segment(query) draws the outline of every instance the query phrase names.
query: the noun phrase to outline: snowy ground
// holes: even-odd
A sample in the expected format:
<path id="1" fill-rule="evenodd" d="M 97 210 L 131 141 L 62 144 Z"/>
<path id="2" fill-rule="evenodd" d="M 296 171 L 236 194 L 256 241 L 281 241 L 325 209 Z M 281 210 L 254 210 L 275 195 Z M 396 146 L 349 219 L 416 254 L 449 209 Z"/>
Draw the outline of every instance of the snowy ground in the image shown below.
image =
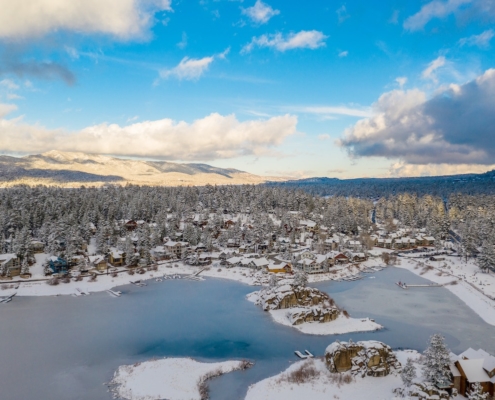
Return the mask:
<path id="1" fill-rule="evenodd" d="M 444 285 L 447 289 L 460 298 L 463 302 L 480 316 L 487 323 L 495 326 L 495 301 L 491 299 L 495 297 L 495 275 L 490 273 L 482 273 L 473 261 L 464 262 L 460 257 L 443 256 L 446 261 L 430 261 L 423 258 L 404 257 L 400 257 L 400 263 L 397 267 L 404 268 L 433 282 Z M 418 263 L 425 263 L 421 267 Z M 458 282 L 455 284 L 450 284 L 453 282 Z"/>
<path id="2" fill-rule="evenodd" d="M 335 320 L 327 323 L 309 322 L 298 325 L 292 325 L 286 315 L 288 310 L 283 309 L 281 310 L 270 310 L 269 312 L 274 320 L 274 321 L 283 325 L 289 326 L 294 328 L 305 334 L 320 335 L 342 334 L 346 333 L 372 331 L 378 330 L 384 327 L 367 318 L 348 318 L 342 315 L 341 315 Z M 303 311 L 303 308 L 294 308 L 290 311 Z"/>
<path id="3" fill-rule="evenodd" d="M 137 364 L 120 366 L 115 373 L 114 378 L 110 383 L 114 397 L 129 400 L 157 400 L 161 399 L 174 400 L 200 400 L 201 396 L 198 386 L 199 382 L 207 380 L 208 377 L 217 376 L 243 368 L 243 361 L 231 361 L 212 363 L 202 363 L 189 358 L 166 358 L 158 360 L 153 360 Z"/>
<path id="4" fill-rule="evenodd" d="M 344 400 L 357 399 L 374 399 L 385 400 L 394 399 L 393 389 L 403 385 L 400 376 L 391 374 L 385 377 L 376 377 L 355 378 L 349 383 L 338 383 L 338 374 L 331 374 L 321 359 L 300 361 L 293 364 L 285 371 L 277 375 L 258 382 L 250 387 L 245 400 L 295 400 L 306 399 L 317 400 L 340 399 Z M 313 363 L 314 368 L 318 371 L 315 377 L 303 383 L 296 383 L 290 382 L 290 373 L 300 368 L 306 363 Z M 409 357 L 416 361 L 420 355 L 416 352 L 411 350 L 394 352 L 403 366 Z"/>

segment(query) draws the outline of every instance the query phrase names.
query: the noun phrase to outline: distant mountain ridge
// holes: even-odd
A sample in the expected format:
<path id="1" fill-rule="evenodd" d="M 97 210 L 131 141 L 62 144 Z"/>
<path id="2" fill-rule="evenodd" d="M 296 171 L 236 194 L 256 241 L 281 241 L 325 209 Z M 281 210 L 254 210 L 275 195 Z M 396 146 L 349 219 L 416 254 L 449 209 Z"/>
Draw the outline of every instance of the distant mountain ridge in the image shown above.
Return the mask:
<path id="1" fill-rule="evenodd" d="M 126 159 L 101 155 L 76 152 L 63 152 L 54 150 L 44 153 L 22 157 L 0 156 L 0 184 L 11 186 L 15 184 L 26 184 L 30 185 L 39 184 L 67 186 L 74 186 L 80 184 L 91 184 L 98 185 L 109 183 L 176 186 L 177 185 L 231 184 L 253 184 L 266 182 L 270 180 L 278 181 L 279 178 L 259 176 L 235 169 L 214 167 L 207 164 L 196 163 L 184 164 L 165 161 L 153 161 Z"/>

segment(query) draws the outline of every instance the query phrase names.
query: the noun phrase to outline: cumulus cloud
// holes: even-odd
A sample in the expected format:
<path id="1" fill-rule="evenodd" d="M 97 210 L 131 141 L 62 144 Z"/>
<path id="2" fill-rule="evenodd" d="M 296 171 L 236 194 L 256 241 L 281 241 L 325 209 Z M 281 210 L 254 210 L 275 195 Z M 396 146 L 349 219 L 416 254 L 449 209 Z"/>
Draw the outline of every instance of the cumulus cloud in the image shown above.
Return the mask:
<path id="1" fill-rule="evenodd" d="M 325 141 L 330 139 L 330 135 L 328 134 L 320 134 L 319 136 L 318 134 L 318 139 L 322 141 Z"/>
<path id="2" fill-rule="evenodd" d="M 243 47 L 240 53 L 248 53 L 257 47 L 264 48 L 262 47 L 272 48 L 283 53 L 288 50 L 301 48 L 316 49 L 325 46 L 325 40 L 329 37 L 317 30 L 305 31 L 304 30 L 297 33 L 291 33 L 285 36 L 279 33 L 268 35 L 264 35 L 257 37 L 253 37 L 251 42 Z"/>
<path id="3" fill-rule="evenodd" d="M 159 11 L 166 11 L 171 9 L 170 0 L 74 0 L 70 1 L 64 0 L 0 0 L 0 38 L 7 39 L 21 39 L 39 37 L 54 32 L 63 30 L 86 34 L 105 34 L 124 39 L 143 36 L 153 21 L 154 14 Z"/>
<path id="4" fill-rule="evenodd" d="M 396 90 L 383 94 L 373 106 L 374 113 L 372 117 L 360 120 L 353 126 L 345 131 L 339 143 L 349 151 L 352 156 L 378 156 L 397 159 L 409 164 L 478 164 L 492 165 L 495 158 L 494 126 L 495 121 L 495 69 L 491 69 L 475 79 L 463 85 L 452 84 L 428 99 L 425 92 L 415 89 L 407 91 Z"/>
<path id="5" fill-rule="evenodd" d="M 53 149 L 64 151 L 79 151 L 92 153 L 154 157 L 172 160 L 208 160 L 229 158 L 246 155 L 257 155 L 268 154 L 277 146 L 282 144 L 285 139 L 296 132 L 297 117 L 289 115 L 278 116 L 268 119 L 252 120 L 241 122 L 233 115 L 224 116 L 215 113 L 189 123 L 182 121 L 176 122 L 170 119 L 140 122 L 124 126 L 104 123 L 88 127 L 78 132 L 67 132 L 61 129 L 53 130 L 24 123 L 21 119 L 12 119 L 0 118 L 0 147 L 3 151 L 33 153 L 43 152 Z M 0 105 L 0 116 L 16 109 L 14 105 Z"/>
<path id="6" fill-rule="evenodd" d="M 485 31 L 478 35 L 473 35 L 469 37 L 460 39 L 458 44 L 461 46 L 475 46 L 481 48 L 488 48 L 491 40 L 495 35 L 494 29 L 490 29 Z"/>
<path id="7" fill-rule="evenodd" d="M 171 69 L 164 69 L 159 72 L 159 76 L 163 79 L 167 79 L 171 77 L 175 77 L 180 80 L 195 80 L 199 79 L 208 68 L 210 64 L 214 61 L 214 57 L 213 56 L 209 57 L 205 57 L 200 59 L 192 59 L 188 57 L 184 57 L 177 66 Z"/>
<path id="8" fill-rule="evenodd" d="M 260 0 L 257 0 L 254 6 L 244 9 L 242 9 L 242 13 L 250 18 L 254 23 L 259 24 L 264 24 L 268 22 L 273 16 L 280 14 L 280 11 L 272 8 L 272 7 L 265 3 Z"/>
<path id="9" fill-rule="evenodd" d="M 348 55 L 348 51 L 342 51 L 340 52 L 339 52 L 338 56 L 341 58 L 349 56 Z"/>

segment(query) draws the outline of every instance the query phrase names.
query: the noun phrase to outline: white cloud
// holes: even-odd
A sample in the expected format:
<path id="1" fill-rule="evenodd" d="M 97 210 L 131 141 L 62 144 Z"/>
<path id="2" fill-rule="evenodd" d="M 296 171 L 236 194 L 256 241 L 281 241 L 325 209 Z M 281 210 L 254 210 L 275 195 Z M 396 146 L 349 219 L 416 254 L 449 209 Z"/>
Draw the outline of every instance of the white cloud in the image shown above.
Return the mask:
<path id="1" fill-rule="evenodd" d="M 473 35 L 469 37 L 460 39 L 459 42 L 460 46 L 476 46 L 480 48 L 488 48 L 491 40 L 495 35 L 494 29 L 490 29 L 485 31 L 478 35 Z"/>
<path id="2" fill-rule="evenodd" d="M 463 6 L 473 2 L 473 0 L 449 0 L 445 1 L 435 0 L 424 5 L 420 10 L 420 11 L 406 19 L 404 23 L 404 28 L 411 31 L 415 31 L 423 29 L 427 23 L 436 18 L 444 18 L 457 11 Z"/>
<path id="3" fill-rule="evenodd" d="M 265 3 L 260 0 L 257 0 L 254 6 L 242 10 L 242 14 L 246 15 L 255 23 L 260 24 L 264 24 L 268 22 L 273 16 L 280 14 L 280 11 L 272 8 L 272 7 Z"/>
<path id="4" fill-rule="evenodd" d="M 403 87 L 407 82 L 408 81 L 407 77 L 397 77 L 395 80 L 399 85 L 400 88 L 404 88 Z"/>
<path id="5" fill-rule="evenodd" d="M 0 81 L 0 86 L 7 88 L 9 90 L 15 90 L 19 89 L 19 87 L 13 80 L 9 79 L 4 79 Z"/>
<path id="6" fill-rule="evenodd" d="M 348 55 L 348 51 L 341 51 L 338 56 L 342 58 L 345 57 L 349 56 Z"/>
<path id="7" fill-rule="evenodd" d="M 88 127 L 78 132 L 67 132 L 63 130 L 51 130 L 40 126 L 26 124 L 20 119 L 10 119 L 0 118 L 0 148 L 4 151 L 30 153 L 44 152 L 53 149 L 64 151 L 79 151 L 93 153 L 165 158 L 172 160 L 209 160 L 230 158 L 246 155 L 267 155 L 277 146 L 281 145 L 286 138 L 296 133 L 297 117 L 289 115 L 284 115 L 266 119 L 250 120 L 241 122 L 233 115 L 224 116 L 215 113 L 189 123 L 182 121 L 176 122 L 170 119 L 140 122 L 124 126 L 104 123 Z M 0 105 L 0 116 L 16 109 L 14 105 Z"/>
<path id="8" fill-rule="evenodd" d="M 4 104 L 0 103 L 0 118 L 2 118 L 8 114 L 16 110 L 17 110 L 17 106 L 13 104 Z"/>
<path id="9" fill-rule="evenodd" d="M 210 64 L 214 61 L 214 57 L 213 56 L 209 57 L 205 57 L 200 59 L 193 59 L 186 57 L 183 58 L 177 66 L 171 69 L 164 69 L 159 72 L 159 76 L 163 79 L 167 79 L 171 77 L 175 77 L 180 80 L 195 80 L 199 79 L 208 68 Z"/>
<path id="10" fill-rule="evenodd" d="M 368 117 L 372 115 L 370 109 L 366 108 L 354 108 L 343 106 L 305 106 L 301 107 L 290 107 L 290 111 L 312 114 L 327 116 L 332 115 L 340 115 L 356 117 Z"/>
<path id="11" fill-rule="evenodd" d="M 493 128 L 495 121 L 495 69 L 490 69 L 475 79 L 462 85 L 452 84 L 441 89 L 428 99 L 426 93 L 417 89 L 405 91 L 396 90 L 383 94 L 373 106 L 374 113 L 372 117 L 360 120 L 352 127 L 346 130 L 340 142 L 353 156 L 374 157 L 383 157 L 400 160 L 407 164 L 423 165 L 432 164 L 468 165 L 493 165 L 495 158 L 495 143 L 493 139 Z"/>
<path id="12" fill-rule="evenodd" d="M 319 136 L 318 134 L 318 139 L 322 141 L 328 140 L 330 139 L 330 135 L 328 134 L 320 134 Z"/>
<path id="13" fill-rule="evenodd" d="M 430 79 L 435 82 L 437 81 L 436 73 L 435 72 L 446 64 L 446 60 L 444 56 L 439 56 L 438 58 L 429 63 L 427 68 L 422 72 L 422 78 L 425 79 Z"/>
<path id="14" fill-rule="evenodd" d="M 495 164 L 491 165 L 467 164 L 460 164 L 456 165 L 441 163 L 443 164 L 410 164 L 403 162 L 398 162 L 392 164 L 389 170 L 389 176 L 396 177 L 406 177 L 429 176 L 433 176 L 452 175 L 474 173 L 483 173 L 489 170 L 495 169 Z"/>
<path id="15" fill-rule="evenodd" d="M 341 7 L 336 10 L 337 15 L 339 23 L 341 23 L 343 22 L 350 17 L 344 4 Z"/>
<path id="16" fill-rule="evenodd" d="M 325 46 L 325 41 L 328 37 L 321 32 L 316 30 L 306 31 L 303 30 L 297 33 L 291 33 L 285 37 L 280 33 L 268 35 L 264 35 L 257 37 L 253 37 L 250 43 L 243 47 L 240 53 L 249 53 L 256 47 L 263 47 L 272 48 L 282 52 L 293 49 L 303 48 L 316 49 Z"/>
<path id="17" fill-rule="evenodd" d="M 155 12 L 171 10 L 171 0 L 34 0 L 0 0 L 0 38 L 7 39 L 19 39 L 39 37 L 54 32 L 62 30 L 86 34 L 102 34 L 114 36 L 121 39 L 127 39 L 135 37 L 141 37 L 147 33 L 148 28 L 152 25 Z"/>
<path id="18" fill-rule="evenodd" d="M 183 48 L 187 47 L 188 41 L 188 37 L 185 31 L 184 33 L 183 31 L 182 35 L 181 40 L 177 45 L 180 49 L 185 49 Z"/>

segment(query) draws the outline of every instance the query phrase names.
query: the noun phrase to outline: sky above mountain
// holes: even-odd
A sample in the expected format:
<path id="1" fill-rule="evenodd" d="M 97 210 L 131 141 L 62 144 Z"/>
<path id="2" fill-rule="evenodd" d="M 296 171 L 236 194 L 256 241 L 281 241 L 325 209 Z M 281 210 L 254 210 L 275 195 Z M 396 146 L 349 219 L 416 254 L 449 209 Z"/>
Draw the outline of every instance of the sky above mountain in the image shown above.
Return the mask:
<path id="1" fill-rule="evenodd" d="M 307 1 L 149 0 L 0 0 L 0 153 L 14 155 L 41 153 L 52 149 L 184 162 L 206 162 L 214 166 L 235 168 L 262 175 L 359 177 L 429 175 L 484 171 L 495 168 L 495 4 L 495 0 L 457 0 Z"/>

